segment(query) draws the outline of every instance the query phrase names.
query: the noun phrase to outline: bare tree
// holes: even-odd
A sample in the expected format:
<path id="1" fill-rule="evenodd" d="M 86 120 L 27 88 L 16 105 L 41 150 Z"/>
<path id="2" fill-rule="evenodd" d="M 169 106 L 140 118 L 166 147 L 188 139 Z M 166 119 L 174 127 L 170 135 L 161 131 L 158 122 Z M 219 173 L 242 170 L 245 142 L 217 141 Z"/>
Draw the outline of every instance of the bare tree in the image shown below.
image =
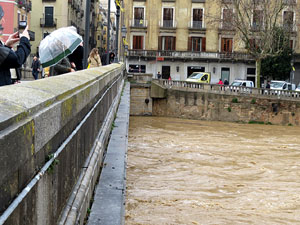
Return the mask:
<path id="1" fill-rule="evenodd" d="M 256 87 L 260 87 L 261 65 L 261 60 L 267 57 L 279 55 L 286 47 L 286 46 L 291 44 L 291 37 L 296 36 L 295 23 L 295 14 L 293 9 L 296 5 L 296 0 L 215 0 L 220 8 L 222 17 L 218 21 L 222 28 L 231 27 L 235 32 L 235 38 L 239 40 L 243 45 L 247 52 L 253 56 L 256 62 Z M 283 30 L 285 32 L 279 32 Z"/>

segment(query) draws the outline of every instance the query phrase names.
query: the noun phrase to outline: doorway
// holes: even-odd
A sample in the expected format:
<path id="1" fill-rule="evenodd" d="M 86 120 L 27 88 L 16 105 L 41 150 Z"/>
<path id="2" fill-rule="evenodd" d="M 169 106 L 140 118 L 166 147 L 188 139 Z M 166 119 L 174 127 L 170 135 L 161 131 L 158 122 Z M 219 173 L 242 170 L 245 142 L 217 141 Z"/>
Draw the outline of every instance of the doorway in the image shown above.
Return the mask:
<path id="1" fill-rule="evenodd" d="M 162 79 L 169 79 L 170 75 L 170 66 L 162 66 Z"/>
<path id="2" fill-rule="evenodd" d="M 226 80 L 229 82 L 230 82 L 230 68 L 221 68 L 221 78 L 223 82 Z"/>

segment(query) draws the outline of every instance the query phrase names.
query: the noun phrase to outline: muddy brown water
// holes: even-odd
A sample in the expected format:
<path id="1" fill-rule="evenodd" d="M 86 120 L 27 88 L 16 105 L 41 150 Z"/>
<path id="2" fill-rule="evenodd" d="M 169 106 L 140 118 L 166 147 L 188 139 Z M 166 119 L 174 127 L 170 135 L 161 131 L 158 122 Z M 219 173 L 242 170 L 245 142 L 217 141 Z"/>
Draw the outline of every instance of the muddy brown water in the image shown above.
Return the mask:
<path id="1" fill-rule="evenodd" d="M 230 224 L 300 224 L 300 127 L 265 125 L 255 125 L 219 122 L 213 122 L 157 117 L 130 117 L 128 156 L 126 202 L 126 225 L 147 224 Z"/>

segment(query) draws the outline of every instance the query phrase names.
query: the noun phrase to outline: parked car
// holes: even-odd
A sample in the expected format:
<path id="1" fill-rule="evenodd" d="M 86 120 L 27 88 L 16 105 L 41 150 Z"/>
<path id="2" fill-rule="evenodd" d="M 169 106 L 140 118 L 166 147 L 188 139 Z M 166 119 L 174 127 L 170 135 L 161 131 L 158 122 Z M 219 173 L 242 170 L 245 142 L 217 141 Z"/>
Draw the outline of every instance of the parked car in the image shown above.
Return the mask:
<path id="1" fill-rule="evenodd" d="M 194 72 L 185 80 L 188 82 L 205 83 L 209 84 L 211 81 L 211 73 L 209 72 Z"/>
<path id="2" fill-rule="evenodd" d="M 297 88 L 294 90 L 300 92 L 300 84 L 298 84 Z"/>
<path id="3" fill-rule="evenodd" d="M 272 80 L 270 84 L 270 89 L 275 90 L 294 90 L 296 89 L 296 85 L 285 81 L 280 81 Z"/>
<path id="4" fill-rule="evenodd" d="M 231 86 L 236 86 L 249 87 L 254 88 L 254 84 L 253 81 L 245 80 L 234 80 L 231 84 Z"/>

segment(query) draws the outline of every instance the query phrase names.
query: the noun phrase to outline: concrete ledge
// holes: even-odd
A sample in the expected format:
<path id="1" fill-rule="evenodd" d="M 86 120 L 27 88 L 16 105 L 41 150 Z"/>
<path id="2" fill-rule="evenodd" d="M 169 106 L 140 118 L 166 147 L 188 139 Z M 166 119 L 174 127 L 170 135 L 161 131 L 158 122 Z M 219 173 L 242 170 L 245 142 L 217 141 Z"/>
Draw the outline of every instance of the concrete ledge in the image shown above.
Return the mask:
<path id="1" fill-rule="evenodd" d="M 125 87 L 115 122 L 115 126 L 112 132 L 102 170 L 100 177 L 100 179 L 95 191 L 94 201 L 92 206 L 90 215 L 88 219 L 88 225 L 111 225 L 124 224 L 125 206 L 126 172 L 127 147 L 128 143 L 129 112 L 130 90 L 130 86 L 128 82 Z"/>

